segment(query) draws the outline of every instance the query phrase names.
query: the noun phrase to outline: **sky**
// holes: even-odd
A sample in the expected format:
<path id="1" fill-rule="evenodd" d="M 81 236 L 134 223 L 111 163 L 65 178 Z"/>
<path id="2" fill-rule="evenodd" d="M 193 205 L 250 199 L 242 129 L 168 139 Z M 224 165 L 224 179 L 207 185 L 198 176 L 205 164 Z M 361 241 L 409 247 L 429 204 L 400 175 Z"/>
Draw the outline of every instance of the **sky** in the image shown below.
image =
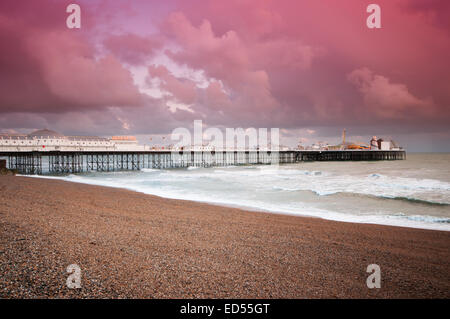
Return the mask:
<path id="1" fill-rule="evenodd" d="M 229 0 L 225 1 L 209 0 L 116 0 L 38 0 L 1 0 L 0 8 L 0 132 L 29 132 L 35 129 L 48 128 L 69 135 L 136 135 L 141 140 L 157 141 L 179 127 L 191 128 L 194 120 L 202 120 L 204 127 L 280 128 L 283 144 L 295 145 L 301 142 L 304 146 L 319 141 L 338 143 L 345 127 L 349 139 L 356 142 L 366 142 L 374 135 L 393 139 L 411 151 L 450 151 L 450 0 L 302 0 Z M 373 2 L 381 7 L 381 29 L 368 29 L 366 7 Z M 81 7 L 81 29 L 68 29 L 66 8 L 72 2 Z"/>

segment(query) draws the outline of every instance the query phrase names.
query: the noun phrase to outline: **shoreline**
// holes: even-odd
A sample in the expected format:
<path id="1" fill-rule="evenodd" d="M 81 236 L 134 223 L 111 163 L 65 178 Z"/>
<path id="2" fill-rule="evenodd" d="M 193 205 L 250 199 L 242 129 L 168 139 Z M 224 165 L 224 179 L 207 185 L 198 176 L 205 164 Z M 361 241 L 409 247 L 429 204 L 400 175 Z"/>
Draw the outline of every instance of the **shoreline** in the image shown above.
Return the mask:
<path id="1" fill-rule="evenodd" d="M 0 247 L 0 297 L 5 298 L 289 298 L 450 298 L 450 232 L 371 224 L 345 223 L 318 218 L 258 212 L 182 200 L 168 199 L 124 189 L 69 182 L 54 179 L 28 178 L 17 176 L 1 176 L 0 181 L 1 218 Z M 82 271 L 82 288 L 78 290 L 68 289 L 65 284 L 67 278 L 66 267 L 71 264 L 79 264 Z M 382 274 L 382 289 L 368 289 L 366 267 L 374 263 L 380 265 Z"/>
<path id="2" fill-rule="evenodd" d="M 441 217 L 424 215 L 413 215 L 407 216 L 406 220 L 392 218 L 390 221 L 389 217 L 395 217 L 390 215 L 354 215 L 337 212 L 328 212 L 334 216 L 334 218 L 320 215 L 295 213 L 295 212 L 280 211 L 275 209 L 265 209 L 253 206 L 249 206 L 218 201 L 196 200 L 174 197 L 176 196 L 165 196 L 149 193 L 131 188 L 120 186 L 91 183 L 74 180 L 68 180 L 63 177 L 58 176 L 26 175 L 16 175 L 21 177 L 38 178 L 64 181 L 74 183 L 127 190 L 146 195 L 158 197 L 164 199 L 178 200 L 196 203 L 202 203 L 215 206 L 231 208 L 260 213 L 265 213 L 297 217 L 314 218 L 337 222 L 386 226 L 396 227 L 440 231 L 450 232 L 450 229 L 445 229 L 445 224 L 434 222 L 426 222 L 422 220 L 415 220 L 411 217 L 430 217 L 438 219 Z M 353 220 L 358 218 L 365 219 L 370 219 L 372 220 L 367 222 L 360 220 Z"/>

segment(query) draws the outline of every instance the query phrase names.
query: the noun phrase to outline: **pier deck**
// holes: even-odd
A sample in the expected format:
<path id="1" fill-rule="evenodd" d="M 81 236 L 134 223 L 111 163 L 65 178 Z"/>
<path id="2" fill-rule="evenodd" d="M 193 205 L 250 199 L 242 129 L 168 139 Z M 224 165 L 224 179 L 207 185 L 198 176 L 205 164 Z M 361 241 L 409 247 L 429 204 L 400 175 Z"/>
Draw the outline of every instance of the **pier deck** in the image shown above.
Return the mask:
<path id="1" fill-rule="evenodd" d="M 406 158 L 406 152 L 402 150 L 353 150 L 331 151 L 293 150 L 273 152 L 268 151 L 173 151 L 166 151 L 30 151 L 12 151 L 0 152 L 0 157 L 7 158 L 7 168 L 16 170 L 22 174 L 60 174 L 99 171 L 137 170 L 144 168 L 176 168 L 193 166 L 200 167 L 263 164 L 283 164 L 310 161 L 368 161 L 391 160 L 402 160 Z"/>

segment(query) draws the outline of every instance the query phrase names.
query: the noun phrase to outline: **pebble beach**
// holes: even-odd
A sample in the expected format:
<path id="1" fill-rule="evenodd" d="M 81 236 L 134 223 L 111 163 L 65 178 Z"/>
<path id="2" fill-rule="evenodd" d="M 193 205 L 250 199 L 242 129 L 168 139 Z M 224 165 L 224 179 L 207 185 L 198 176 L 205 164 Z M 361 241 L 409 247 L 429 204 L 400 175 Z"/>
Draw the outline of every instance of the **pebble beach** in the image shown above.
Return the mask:
<path id="1" fill-rule="evenodd" d="M 187 201 L 167 199 L 122 189 L 88 185 L 57 180 L 32 178 L 19 176 L 0 176 L 0 298 L 450 298 L 450 232 L 365 224 L 337 222 L 320 219 L 250 211 Z M 365 270 L 370 263 L 381 267 L 381 288 L 369 289 L 365 283 L 369 274 Z M 67 288 L 67 265 L 77 264 L 81 270 L 81 289 Z"/>

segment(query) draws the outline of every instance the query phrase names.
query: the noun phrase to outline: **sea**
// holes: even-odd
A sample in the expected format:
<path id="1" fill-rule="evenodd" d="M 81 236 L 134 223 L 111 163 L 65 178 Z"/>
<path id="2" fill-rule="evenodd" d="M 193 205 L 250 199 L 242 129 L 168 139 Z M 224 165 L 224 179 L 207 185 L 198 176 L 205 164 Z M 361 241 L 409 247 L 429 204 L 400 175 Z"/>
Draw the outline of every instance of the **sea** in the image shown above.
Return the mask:
<path id="1" fill-rule="evenodd" d="M 393 161 L 347 162 L 306 162 L 276 166 L 272 165 L 257 165 L 201 168 L 194 167 L 171 169 L 143 169 L 139 171 L 97 172 L 74 174 L 63 176 L 38 176 L 42 178 L 52 178 L 81 183 L 122 188 L 167 198 L 188 200 L 242 208 L 249 210 L 280 214 L 316 217 L 335 221 L 389 225 L 427 229 L 450 231 L 450 153 L 408 153 L 406 160 Z"/>

